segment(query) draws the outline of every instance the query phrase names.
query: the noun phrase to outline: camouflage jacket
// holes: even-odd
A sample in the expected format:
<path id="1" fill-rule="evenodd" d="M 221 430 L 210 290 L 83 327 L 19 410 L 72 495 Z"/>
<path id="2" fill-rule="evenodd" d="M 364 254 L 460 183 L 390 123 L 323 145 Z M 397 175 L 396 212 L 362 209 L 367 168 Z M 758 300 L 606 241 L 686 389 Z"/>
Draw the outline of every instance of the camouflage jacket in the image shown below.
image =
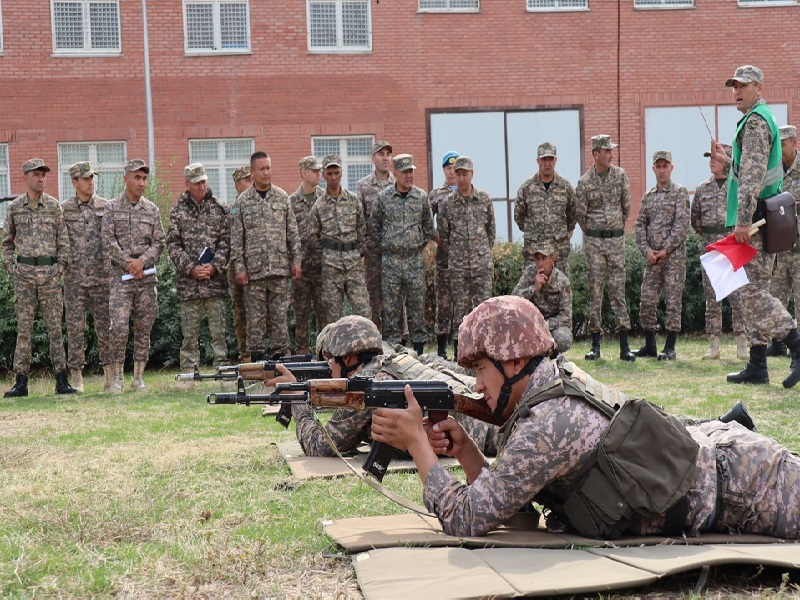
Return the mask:
<path id="1" fill-rule="evenodd" d="M 628 177 L 624 169 L 611 164 L 604 180 L 598 175 L 594 165 L 579 179 L 576 189 L 576 217 L 578 222 L 583 230 L 603 230 L 624 229 L 631 207 L 630 185 Z"/>
<path id="2" fill-rule="evenodd" d="M 288 196 L 282 189 L 272 185 L 263 200 L 253 184 L 237 198 L 231 210 L 231 224 L 230 263 L 236 274 L 247 273 L 250 279 L 257 280 L 271 276 L 286 277 L 291 276 L 292 265 L 300 265 L 303 258 L 297 224 Z"/>
<path id="3" fill-rule="evenodd" d="M 648 191 L 642 199 L 640 210 L 635 223 L 635 232 L 637 245 L 643 255 L 646 255 L 648 249 L 656 251 L 666 250 L 669 255 L 677 251 L 685 254 L 685 245 L 689 220 L 689 197 L 687 189 L 682 185 L 670 182 L 668 186 L 661 190 L 657 186 Z"/>
<path id="4" fill-rule="evenodd" d="M 759 195 L 764 186 L 771 146 L 772 136 L 769 125 L 761 115 L 753 112 L 747 120 L 744 127 L 734 141 L 741 149 L 741 162 L 739 166 L 738 183 L 738 201 L 737 226 L 749 227 L 753 221 L 753 215 L 756 209 Z M 760 99 L 754 104 L 763 104 L 764 100 Z"/>
<path id="5" fill-rule="evenodd" d="M 127 263 L 132 259 L 137 258 L 143 261 L 145 269 L 154 268 L 164 249 L 165 237 L 159 209 L 155 204 L 142 196 L 136 204 L 131 204 L 124 191 L 120 196 L 108 202 L 102 224 L 103 245 L 106 258 L 110 263 L 111 277 L 118 280 L 123 275 L 128 273 Z M 155 282 L 158 278 L 155 274 L 144 276 L 144 282 Z"/>
<path id="6" fill-rule="evenodd" d="M 439 202 L 438 229 L 443 250 L 448 255 L 448 269 L 478 274 L 491 274 L 493 266 L 491 250 L 495 242 L 496 231 L 494 211 L 491 199 L 486 192 L 473 186 L 471 196 L 464 197 L 456 190 L 445 199 Z"/>
<path id="7" fill-rule="evenodd" d="M 798 151 L 792 164 L 784 171 L 783 190 L 792 193 L 799 206 L 800 204 L 800 151 Z"/>
<path id="8" fill-rule="evenodd" d="M 297 223 L 303 257 L 302 267 L 303 271 L 313 271 L 319 268 L 320 259 L 318 254 L 312 254 L 308 248 L 309 222 L 312 207 L 316 201 L 325 191 L 319 186 L 315 187 L 312 200 L 309 202 L 305 196 L 301 185 L 289 198 Z"/>
<path id="9" fill-rule="evenodd" d="M 538 172 L 520 185 L 516 198 L 514 212 L 514 220 L 524 235 L 524 241 L 526 245 L 549 241 L 561 246 L 568 244 L 569 236 L 574 229 L 577 222 L 576 211 L 576 192 L 568 180 L 556 173 L 550 187 L 546 190 Z"/>
<path id="10" fill-rule="evenodd" d="M 563 326 L 572 329 L 572 293 L 569 278 L 560 270 L 554 267 L 547 281 L 539 290 L 535 291 L 535 279 L 538 272 L 538 265 L 528 265 L 524 270 L 520 279 L 511 294 L 524 297 L 535 305 L 541 312 L 550 330 Z"/>
<path id="11" fill-rule="evenodd" d="M 86 202 L 81 202 L 76 194 L 61 204 L 70 241 L 70 262 L 63 276 L 66 286 L 108 286 L 110 282 L 107 262 L 103 256 L 102 233 L 102 222 L 108 202 L 105 198 L 94 195 Z"/>
<path id="12" fill-rule="evenodd" d="M 227 208 L 209 191 L 200 205 L 190 196 L 188 191 L 183 193 L 171 211 L 166 240 L 169 254 L 176 268 L 176 286 L 178 299 L 181 301 L 223 296 L 227 295 L 228 283 L 226 272 L 230 253 L 230 221 Z M 198 259 L 207 246 L 215 253 L 211 263 L 215 269 L 214 275 L 208 280 L 198 280 L 191 277 L 190 270 L 198 265 Z"/>
<path id="13" fill-rule="evenodd" d="M 364 244 L 365 224 L 361 204 L 356 195 L 342 187 L 340 196 L 335 199 L 326 191 L 315 203 L 311 210 L 309 221 L 309 251 L 319 254 L 323 265 L 339 269 L 347 270 L 361 265 L 361 252 Z M 344 250 L 326 247 L 328 244 L 341 244 L 352 245 L 352 249 Z"/>
<path id="14" fill-rule="evenodd" d="M 7 207 L 2 244 L 3 252 L 3 265 L 8 273 L 16 272 L 21 275 L 41 275 L 43 271 L 48 270 L 55 276 L 61 275 L 68 266 L 70 258 L 70 248 L 69 237 L 61 207 L 57 199 L 43 192 L 35 207 L 28 203 L 27 193 L 14 199 Z M 17 256 L 26 257 L 57 257 L 56 265 L 40 266 L 29 265 L 16 262 L 15 251 Z"/>
<path id="15" fill-rule="evenodd" d="M 727 208 L 727 179 L 719 186 L 713 175 L 696 187 L 690 213 L 690 223 L 695 232 L 702 236 L 702 227 L 725 228 Z M 715 235 L 717 240 L 725 235 L 721 233 L 704 235 Z"/>
<path id="16" fill-rule="evenodd" d="M 436 218 L 438 216 L 439 208 L 442 202 L 456 190 L 445 182 L 428 193 L 428 200 L 431 207 L 432 213 Z"/>
<path id="17" fill-rule="evenodd" d="M 374 172 L 369 175 L 359 180 L 356 186 L 356 195 L 361 202 L 363 207 L 365 223 L 369 221 L 375 200 L 379 194 L 387 188 L 395 184 L 395 178 L 393 174 L 389 172 L 387 181 L 379 181 Z"/>
<path id="18" fill-rule="evenodd" d="M 420 253 L 428 241 L 436 237 L 432 214 L 426 192 L 413 185 L 404 199 L 394 185 L 380 193 L 376 199 L 367 227 L 367 234 L 372 244 L 380 249 L 381 253 L 389 253 L 408 256 Z"/>

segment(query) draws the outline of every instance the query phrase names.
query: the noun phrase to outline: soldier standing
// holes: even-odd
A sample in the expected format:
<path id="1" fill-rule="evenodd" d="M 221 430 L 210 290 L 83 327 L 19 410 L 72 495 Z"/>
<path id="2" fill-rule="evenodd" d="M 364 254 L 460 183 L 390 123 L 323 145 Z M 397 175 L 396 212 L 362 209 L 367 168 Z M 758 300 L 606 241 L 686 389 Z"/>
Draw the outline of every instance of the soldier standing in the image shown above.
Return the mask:
<path id="1" fill-rule="evenodd" d="M 150 333 L 158 311 L 155 267 L 164 249 L 165 237 L 159 209 L 154 203 L 144 197 L 150 169 L 142 159 L 132 159 L 127 162 L 124 168 L 125 191 L 107 205 L 102 225 L 103 244 L 106 257 L 110 262 L 111 290 L 109 305 L 111 358 L 114 365 L 114 377 L 108 392 L 122 394 L 124 386 L 124 365 L 131 313 L 134 320 L 134 373 L 131 388 L 138 392 L 146 389 L 143 376 L 150 350 Z"/>
<path id="2" fill-rule="evenodd" d="M 382 191 L 395 183 L 395 179 L 390 170 L 392 162 L 392 146 L 386 141 L 379 141 L 372 145 L 372 160 L 375 171 L 357 182 L 356 194 L 363 207 L 365 224 L 369 222 L 376 197 Z M 381 330 L 382 300 L 381 301 L 382 287 L 381 279 L 382 271 L 382 262 L 379 248 L 371 246 L 371 240 L 366 238 L 364 252 L 365 279 L 368 291 L 373 323 Z"/>
<path id="3" fill-rule="evenodd" d="M 324 157 L 322 162 L 323 174 L 326 181 L 326 189 L 311 209 L 308 237 L 310 252 L 321 257 L 321 287 L 320 328 L 342 317 L 343 301 L 346 296 L 350 303 L 354 314 L 369 318 L 370 310 L 368 295 L 364 279 L 364 264 L 361 256 L 365 235 L 365 226 L 361 204 L 356 195 L 341 186 L 342 162 L 338 153 Z"/>
<path id="4" fill-rule="evenodd" d="M 13 366 L 16 377 L 14 386 L 4 394 L 5 398 L 28 396 L 28 376 L 32 355 L 31 341 L 37 305 L 40 304 L 49 339 L 49 352 L 52 365 L 56 373 L 56 394 L 71 394 L 77 391 L 68 384 L 62 329 L 63 306 L 61 277 L 69 261 L 70 248 L 67 230 L 59 201 L 44 192 L 46 176 L 50 169 L 40 157 L 24 161 L 22 169 L 27 188 L 26 193 L 13 200 L 8 207 L 3 240 L 3 266 L 13 279 L 15 298 L 15 312 L 17 324 L 17 337 Z"/>
<path id="5" fill-rule="evenodd" d="M 169 255 L 176 267 L 176 289 L 181 311 L 181 328 L 183 339 L 180 351 L 180 367 L 185 373 L 190 373 L 200 366 L 199 338 L 202 317 L 205 310 L 210 333 L 214 367 L 227 364 L 227 355 L 225 299 L 228 289 L 225 271 L 228 265 L 229 254 L 230 226 L 228 211 L 214 196 L 207 184 L 208 177 L 203 164 L 193 163 L 184 168 L 186 189 L 171 211 L 166 239 Z M 194 389 L 194 381 L 182 381 L 175 386 L 184 390 Z"/>
<path id="6" fill-rule="evenodd" d="M 447 264 L 448 258 L 443 246 L 438 244 L 435 256 L 435 300 L 436 306 L 435 333 L 437 337 L 437 352 L 440 357 L 447 360 L 446 347 L 453 332 L 452 313 L 452 299 Z M 442 168 L 445 178 L 443 183 L 429 193 L 428 198 L 433 215 L 438 219 L 439 205 L 457 188 L 454 165 L 455 161 L 459 156 L 458 152 L 448 151 L 442 159 Z"/>
<path id="7" fill-rule="evenodd" d="M 295 324 L 295 341 L 298 354 L 310 353 L 309 321 L 313 310 L 317 324 L 315 330 L 320 331 L 321 289 L 320 281 L 321 275 L 321 267 L 319 254 L 310 252 L 308 247 L 309 227 L 309 220 L 312 207 L 318 198 L 323 194 L 323 190 L 319 187 L 321 164 L 315 156 L 306 156 L 299 161 L 301 183 L 297 190 L 289 197 L 297 223 L 303 256 L 302 269 L 302 278 L 292 281 L 293 293 L 293 304 Z"/>
<path id="8" fill-rule="evenodd" d="M 690 220 L 692 228 L 701 236 L 701 250 L 732 232 L 732 228 L 726 227 L 727 193 L 727 175 L 729 171 L 729 161 L 721 162 L 708 151 L 703 154 L 709 159 L 709 165 L 712 175 L 697 187 L 691 207 Z M 722 316 L 721 303 L 716 301 L 716 296 L 705 269 L 701 269 L 703 274 L 703 281 L 706 301 L 705 322 L 706 333 L 709 338 L 709 348 L 702 360 L 715 360 L 720 358 L 719 337 L 722 331 Z M 737 291 L 729 296 L 733 320 L 733 331 L 737 338 L 737 358 L 744 360 L 748 358 L 742 301 Z M 730 146 L 725 145 L 726 154 L 730 154 Z"/>
<path id="9" fill-rule="evenodd" d="M 671 175 L 674 168 L 671 151 L 660 150 L 653 153 L 652 167 L 658 184 L 644 195 L 635 225 L 636 243 L 646 262 L 641 286 L 640 319 L 646 338 L 645 345 L 635 353 L 637 357 L 657 357 L 660 361 L 676 359 L 675 346 L 677 335 L 681 328 L 682 298 L 686 272 L 686 239 L 689 220 L 689 196 L 686 188 L 671 181 Z M 665 294 L 666 312 L 665 326 L 667 334 L 664 350 L 659 354 L 656 347 L 655 332 L 657 321 L 657 306 L 663 289 Z"/>
<path id="10" fill-rule="evenodd" d="M 493 205 L 488 193 L 473 186 L 474 165 L 470 157 L 460 156 L 454 164 L 458 188 L 439 204 L 438 229 L 441 245 L 448 258 L 448 271 L 452 288 L 458 290 L 453 303 L 453 320 L 456 328 L 471 310 L 492 295 L 493 260 L 491 250 L 495 242 L 496 230 Z M 458 347 L 457 332 L 454 332 L 453 344 L 456 354 Z"/>
<path id="11" fill-rule="evenodd" d="M 382 256 L 383 338 L 393 344 L 400 343 L 401 337 L 400 327 L 404 295 L 411 340 L 418 355 L 423 353 L 426 336 L 424 320 L 424 263 L 422 251 L 429 240 L 439 240 L 434 227 L 432 214 L 426 192 L 413 185 L 413 157 L 409 154 L 400 154 L 393 158 L 396 183 L 381 193 L 376 199 L 368 225 L 368 234 L 371 244 L 379 248 Z"/>
<path id="12" fill-rule="evenodd" d="M 228 281 L 230 290 L 231 302 L 235 333 L 237 338 L 238 350 L 238 358 L 241 363 L 250 362 L 250 357 L 247 352 L 246 309 L 244 298 L 244 286 L 237 284 L 235 270 L 229 266 L 228 271 Z M 244 166 L 235 170 L 232 176 L 237 193 L 237 197 L 253 184 L 249 166 Z"/>
<path id="13" fill-rule="evenodd" d="M 102 223 L 108 200 L 95 194 L 95 172 L 89 162 L 80 162 L 72 165 L 68 171 L 76 194 L 61 204 L 70 241 L 70 261 L 64 273 L 64 299 L 68 345 L 68 365 L 70 369 L 73 387 L 79 392 L 85 391 L 82 373 L 85 362 L 85 335 L 87 310 L 92 313 L 98 343 L 99 359 L 104 368 L 104 392 L 112 385 L 114 371 L 110 353 L 109 334 L 109 306 L 110 282 L 107 263 L 103 256 L 102 237 Z"/>
<path id="14" fill-rule="evenodd" d="M 576 216 L 585 236 L 585 247 L 588 265 L 588 282 L 590 302 L 589 329 L 592 336 L 592 348 L 585 356 L 586 361 L 600 359 L 600 337 L 602 330 L 601 312 L 604 288 L 607 279 L 609 300 L 615 316 L 615 328 L 620 338 L 620 359 L 624 361 L 634 361 L 636 357 L 629 349 L 628 336 L 630 321 L 625 298 L 625 283 L 626 279 L 624 226 L 629 214 L 631 205 L 629 180 L 624 169 L 613 165 L 613 149 L 619 145 L 611 143 L 611 135 L 597 135 L 591 138 L 594 164 L 579 180 L 576 190 Z"/>
<path id="15" fill-rule="evenodd" d="M 533 248 L 544 242 L 552 243 L 557 253 L 556 260 L 566 274 L 569 274 L 570 239 L 577 221 L 576 214 L 576 193 L 570 182 L 556 172 L 557 156 L 557 147 L 548 141 L 538 145 L 537 156 L 538 172 L 523 183 L 518 190 L 514 212 L 514 220 L 524 235 L 524 265 L 535 264 Z"/>
<path id="16" fill-rule="evenodd" d="M 300 279 L 302 256 L 296 219 L 286 192 L 271 183 L 271 160 L 265 152 L 258 151 L 253 154 L 250 162 L 253 184 L 237 198 L 231 211 L 231 265 L 236 271 L 236 283 L 245 287 L 245 297 L 247 316 L 247 350 L 253 362 L 263 360 L 266 355 L 266 323 L 269 316 L 271 348 L 270 355 L 278 357 L 289 353 L 290 348 L 287 315 L 290 304 L 290 277 Z"/>

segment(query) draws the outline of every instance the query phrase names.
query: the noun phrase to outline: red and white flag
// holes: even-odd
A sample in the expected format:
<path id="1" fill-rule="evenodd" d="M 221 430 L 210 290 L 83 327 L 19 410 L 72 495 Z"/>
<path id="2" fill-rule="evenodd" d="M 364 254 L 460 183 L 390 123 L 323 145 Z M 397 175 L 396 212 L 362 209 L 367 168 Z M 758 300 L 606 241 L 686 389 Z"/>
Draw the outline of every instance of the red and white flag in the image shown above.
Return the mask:
<path id="1" fill-rule="evenodd" d="M 735 236 L 732 234 L 706 247 L 708 252 L 700 257 L 701 263 L 715 292 L 717 302 L 719 302 L 736 290 L 748 284 L 749 280 L 743 267 L 753 259 L 757 253 L 756 249 L 747 243 L 739 243 L 735 240 Z"/>

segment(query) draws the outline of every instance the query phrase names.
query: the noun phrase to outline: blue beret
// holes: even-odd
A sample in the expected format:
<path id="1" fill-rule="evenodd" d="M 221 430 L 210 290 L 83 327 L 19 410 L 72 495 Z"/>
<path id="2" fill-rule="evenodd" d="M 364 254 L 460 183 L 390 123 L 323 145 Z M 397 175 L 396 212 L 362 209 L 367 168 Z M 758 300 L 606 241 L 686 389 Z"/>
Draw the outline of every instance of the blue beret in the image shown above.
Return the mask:
<path id="1" fill-rule="evenodd" d="M 448 151 L 444 156 L 442 160 L 442 168 L 454 164 L 456 159 L 460 156 L 456 151 Z"/>

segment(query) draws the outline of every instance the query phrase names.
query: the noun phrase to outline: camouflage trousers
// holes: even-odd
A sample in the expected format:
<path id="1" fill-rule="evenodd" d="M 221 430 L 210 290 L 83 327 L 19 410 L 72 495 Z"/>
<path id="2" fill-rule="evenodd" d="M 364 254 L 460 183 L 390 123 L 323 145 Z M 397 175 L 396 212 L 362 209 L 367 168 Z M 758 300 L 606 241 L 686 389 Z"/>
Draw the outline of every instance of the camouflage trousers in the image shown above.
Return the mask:
<path id="1" fill-rule="evenodd" d="M 561 270 L 569 278 L 570 274 L 569 267 L 569 257 L 571 250 L 571 244 L 568 237 L 567 242 L 559 242 L 551 241 L 556 253 L 556 261 L 555 266 Z M 535 265 L 536 262 L 533 250 L 537 243 L 530 241 L 525 241 L 523 248 L 523 261 L 524 259 L 523 269 L 529 265 Z"/>
<path id="2" fill-rule="evenodd" d="M 133 358 L 134 362 L 146 362 L 149 356 L 150 346 L 150 334 L 157 315 L 158 309 L 156 282 L 131 280 L 123 282 L 117 277 L 113 277 L 109 302 L 110 328 L 110 354 L 112 363 L 124 363 L 129 330 L 129 320 L 133 314 L 134 347 Z"/>
<path id="3" fill-rule="evenodd" d="M 258 353 L 263 354 L 267 353 L 265 337 L 268 323 L 271 345 L 269 356 L 278 355 L 282 356 L 289 354 L 290 346 L 288 327 L 288 311 L 290 304 L 290 278 L 273 276 L 257 280 L 251 280 L 245 288 L 245 296 L 247 319 L 247 348 L 248 354 Z"/>
<path id="4" fill-rule="evenodd" d="M 213 361 L 214 366 L 220 366 L 228 363 L 226 333 L 227 327 L 224 297 L 213 297 L 180 301 L 181 327 L 183 339 L 180 351 L 180 367 L 184 370 L 200 367 L 200 354 L 199 341 L 202 317 L 205 311 L 208 322 L 212 351 L 214 356 Z"/>
<path id="5" fill-rule="evenodd" d="M 686 258 L 684 249 L 680 249 L 667 255 L 665 259 L 655 265 L 645 265 L 641 287 L 640 314 L 640 322 L 644 331 L 655 331 L 657 324 L 657 308 L 662 292 L 664 292 L 666 309 L 665 313 L 665 329 L 670 332 L 681 332 L 682 295 L 685 283 L 686 267 Z"/>
<path id="6" fill-rule="evenodd" d="M 424 343 L 428 340 L 424 320 L 424 283 L 425 279 L 423 255 L 421 251 L 413 255 L 384 254 L 382 258 L 382 296 L 384 301 L 382 308 L 382 338 L 393 344 L 400 343 L 402 333 L 401 328 L 403 307 L 405 306 L 409 327 L 410 339 L 411 343 Z"/>
<path id="7" fill-rule="evenodd" d="M 796 326 L 791 316 L 778 299 L 768 292 L 774 256 L 764 251 L 761 233 L 759 232 L 750 238 L 749 244 L 757 249 L 757 254 L 744 268 L 750 283 L 738 290 L 744 309 L 744 318 L 746 331 L 751 346 L 767 346 L 773 338 L 781 340 Z"/>
<path id="8" fill-rule="evenodd" d="M 66 368 L 66 360 L 62 329 L 63 307 L 61 278 L 58 274 L 57 265 L 45 266 L 17 265 L 13 278 L 15 295 L 14 302 L 17 325 L 17 337 L 13 365 L 15 374 L 28 374 L 30 368 L 32 353 L 31 344 L 37 305 L 41 305 L 42 315 L 49 338 L 49 356 L 54 370 L 58 373 Z"/>
<path id="9" fill-rule="evenodd" d="M 112 363 L 111 359 L 109 338 L 110 332 L 109 303 L 110 285 L 81 286 L 79 282 L 67 282 L 64 288 L 64 301 L 68 346 L 68 355 L 67 364 L 70 369 L 83 369 L 85 362 L 85 343 L 86 315 L 88 311 L 92 313 L 98 343 L 99 359 L 104 366 Z"/>
<path id="10" fill-rule="evenodd" d="M 453 299 L 453 339 L 458 340 L 458 329 L 464 317 L 468 314 L 477 306 L 492 295 L 492 273 L 468 273 L 457 269 L 449 268 L 451 289 L 455 291 Z"/>
<path id="11" fill-rule="evenodd" d="M 722 303 L 716 301 L 716 295 L 705 270 L 701 268 L 705 295 L 705 331 L 707 335 L 720 335 L 722 331 Z M 741 296 L 737 291 L 727 297 L 731 307 L 733 326 L 733 333 L 738 336 L 745 333 L 744 314 Z M 704 235 L 701 240 L 702 244 L 701 247 L 704 248 L 718 240 L 719 236 L 709 235 Z"/>
<path id="12" fill-rule="evenodd" d="M 343 315 L 343 303 L 345 296 L 349 300 L 352 310 L 351 314 L 359 315 L 369 318 L 371 314 L 368 293 L 364 279 L 364 270 L 360 267 L 345 269 L 339 269 L 327 264 L 322 264 L 321 287 L 321 319 L 319 324 L 320 329 L 328 324 L 338 321 Z"/>
<path id="13" fill-rule="evenodd" d="M 777 298 L 782 303 L 784 307 L 788 307 L 789 300 L 792 296 L 795 300 L 795 321 L 800 320 L 800 252 L 787 251 L 775 255 L 775 262 L 770 283 L 770 293 Z"/>
<path id="14" fill-rule="evenodd" d="M 438 245 L 435 256 L 435 284 L 434 282 L 436 311 L 435 324 L 435 335 L 450 335 L 453 331 L 453 311 L 449 272 L 448 269 L 448 256 Z"/>
<path id="15" fill-rule="evenodd" d="M 320 316 L 322 299 L 320 282 L 321 278 L 319 270 L 308 269 L 307 271 L 304 267 L 302 279 L 298 280 L 292 279 L 293 306 L 295 325 L 295 341 L 297 353 L 302 354 L 310 352 L 310 334 L 309 325 L 313 311 L 315 315 L 315 330 L 320 331 L 323 325 L 320 324 Z"/>
<path id="16" fill-rule="evenodd" d="M 246 309 L 244 297 L 245 286 L 239 286 L 236 282 L 235 273 L 233 269 L 229 269 L 228 274 L 231 303 L 235 333 L 237 338 L 239 359 L 241 360 L 243 356 L 247 354 L 247 330 Z"/>
<path id="17" fill-rule="evenodd" d="M 615 331 L 630 329 L 630 319 L 627 309 L 625 294 L 626 273 L 625 266 L 625 242 L 624 237 L 608 239 L 593 238 L 587 236 L 584 241 L 587 258 L 587 275 L 590 301 L 589 322 L 589 333 L 602 333 L 602 318 L 601 314 L 604 289 L 608 279 L 608 296 L 615 318 Z"/>
<path id="18" fill-rule="evenodd" d="M 381 332 L 382 330 L 382 258 L 379 250 L 373 247 L 369 244 L 366 251 L 364 261 L 364 277 L 369 299 L 369 304 L 371 311 L 371 319 Z"/>
<path id="19" fill-rule="evenodd" d="M 566 352 L 571 347 L 573 340 L 573 335 L 570 328 L 565 326 L 558 326 L 550 329 L 550 332 L 556 344 L 556 350 L 561 353 Z"/>

